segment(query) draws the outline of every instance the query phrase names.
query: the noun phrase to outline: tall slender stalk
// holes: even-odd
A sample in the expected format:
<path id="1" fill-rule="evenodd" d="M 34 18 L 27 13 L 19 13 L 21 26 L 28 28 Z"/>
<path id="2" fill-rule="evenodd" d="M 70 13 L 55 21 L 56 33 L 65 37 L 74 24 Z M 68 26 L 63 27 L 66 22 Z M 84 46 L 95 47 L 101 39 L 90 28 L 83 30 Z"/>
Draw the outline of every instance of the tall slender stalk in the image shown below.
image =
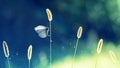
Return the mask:
<path id="1" fill-rule="evenodd" d="M 8 68 L 10 68 L 10 63 L 9 58 L 7 58 L 8 66 Z"/>
<path id="2" fill-rule="evenodd" d="M 50 25 L 50 68 L 52 68 L 51 63 L 52 65 L 52 37 L 51 26 L 51 21 L 49 27 Z"/>
<path id="3" fill-rule="evenodd" d="M 75 49 L 72 62 L 72 68 L 73 68 L 74 64 L 74 62 L 77 50 L 78 44 L 79 39 L 77 39 Z"/>
<path id="4" fill-rule="evenodd" d="M 46 11 L 48 18 L 49 22 L 50 34 L 50 68 L 52 68 L 52 29 L 51 22 L 53 18 L 52 17 L 52 12 L 50 11 L 51 10 L 47 8 Z"/>
<path id="5" fill-rule="evenodd" d="M 97 62 L 99 58 L 99 56 L 98 54 L 95 62 L 95 68 L 97 67 Z"/>
<path id="6" fill-rule="evenodd" d="M 30 68 L 30 59 L 29 61 L 29 65 L 28 63 L 29 68 Z"/>
<path id="7" fill-rule="evenodd" d="M 77 50 L 79 40 L 81 37 L 82 33 L 82 29 L 81 25 L 78 29 L 77 35 L 77 39 L 75 47 L 74 53 L 72 61 L 72 68 L 73 68 L 74 64 L 74 62 Z"/>
<path id="8" fill-rule="evenodd" d="M 99 57 L 100 54 L 102 49 L 103 43 L 103 39 L 100 39 L 98 43 L 97 51 L 98 55 L 95 63 L 95 68 L 97 68 L 97 64 Z"/>
<path id="9" fill-rule="evenodd" d="M 75 58 L 77 50 L 78 44 L 79 39 L 77 39 L 75 49 L 74 53 L 73 58 Z"/>

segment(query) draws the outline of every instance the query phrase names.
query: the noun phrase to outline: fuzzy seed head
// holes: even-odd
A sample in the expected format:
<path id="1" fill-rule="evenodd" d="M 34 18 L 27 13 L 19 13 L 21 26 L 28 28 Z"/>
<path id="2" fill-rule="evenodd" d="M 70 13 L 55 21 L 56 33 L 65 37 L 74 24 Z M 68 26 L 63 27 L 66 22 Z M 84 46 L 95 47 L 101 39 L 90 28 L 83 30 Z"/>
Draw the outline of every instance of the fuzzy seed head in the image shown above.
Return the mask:
<path id="1" fill-rule="evenodd" d="M 32 54 L 32 46 L 31 44 L 28 48 L 28 55 L 27 53 L 28 57 L 28 60 L 31 60 Z"/>
<path id="2" fill-rule="evenodd" d="M 3 41 L 2 46 L 3 44 L 3 50 L 6 58 L 7 57 L 8 59 L 9 55 L 9 49 L 6 41 Z"/>
<path id="3" fill-rule="evenodd" d="M 51 13 L 50 9 L 47 8 L 46 11 L 48 18 L 49 21 L 51 22 L 53 18 L 52 17 L 52 11 Z"/>
<path id="4" fill-rule="evenodd" d="M 103 39 L 100 39 L 98 43 L 97 52 L 99 54 L 100 54 L 102 49 L 103 43 Z"/>
<path id="5" fill-rule="evenodd" d="M 78 28 L 77 37 L 77 38 L 81 38 L 82 33 L 82 29 L 83 30 L 81 26 Z"/>

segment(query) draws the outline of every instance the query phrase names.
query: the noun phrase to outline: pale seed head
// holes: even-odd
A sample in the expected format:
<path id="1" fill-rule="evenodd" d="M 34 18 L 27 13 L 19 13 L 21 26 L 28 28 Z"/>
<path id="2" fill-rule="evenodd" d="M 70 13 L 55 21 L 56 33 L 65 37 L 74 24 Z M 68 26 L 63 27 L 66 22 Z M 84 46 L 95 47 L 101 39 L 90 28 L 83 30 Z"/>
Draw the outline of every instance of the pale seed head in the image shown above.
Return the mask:
<path id="1" fill-rule="evenodd" d="M 98 43 L 97 52 L 99 54 L 100 54 L 102 49 L 103 43 L 103 39 L 100 39 Z"/>
<path id="2" fill-rule="evenodd" d="M 32 54 L 32 46 L 31 44 L 28 48 L 28 55 L 27 53 L 28 57 L 28 60 L 31 60 Z"/>
<path id="3" fill-rule="evenodd" d="M 3 44 L 3 49 L 5 56 L 5 57 L 9 57 L 9 49 L 6 41 L 3 41 L 2 46 Z"/>
<path id="4" fill-rule="evenodd" d="M 49 21 L 51 22 L 53 18 L 52 17 L 52 11 L 51 13 L 50 9 L 47 8 L 46 11 L 48 18 Z"/>
<path id="5" fill-rule="evenodd" d="M 78 28 L 77 37 L 77 38 L 81 38 L 82 33 L 82 29 L 83 30 L 81 26 Z"/>
<path id="6" fill-rule="evenodd" d="M 110 56 L 113 62 L 113 63 L 117 63 L 117 58 L 115 53 L 111 50 L 110 49 L 109 54 Z"/>

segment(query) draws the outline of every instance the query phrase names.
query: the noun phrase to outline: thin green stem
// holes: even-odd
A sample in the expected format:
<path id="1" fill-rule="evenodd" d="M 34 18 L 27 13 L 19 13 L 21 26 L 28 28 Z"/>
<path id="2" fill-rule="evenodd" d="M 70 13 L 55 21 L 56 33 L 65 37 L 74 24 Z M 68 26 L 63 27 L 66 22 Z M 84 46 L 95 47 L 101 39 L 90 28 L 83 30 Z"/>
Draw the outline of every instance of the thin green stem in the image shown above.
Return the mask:
<path id="1" fill-rule="evenodd" d="M 97 63 L 99 58 L 99 54 L 98 53 L 95 64 L 95 68 L 97 68 Z"/>
<path id="2" fill-rule="evenodd" d="M 29 67 L 30 68 L 30 59 L 28 65 Z"/>
<path id="3" fill-rule="evenodd" d="M 52 36 L 51 25 L 51 21 L 49 21 L 50 33 L 50 68 L 52 68 Z"/>
<path id="4" fill-rule="evenodd" d="M 72 63 L 72 68 L 73 68 L 74 64 L 74 62 L 77 50 L 79 39 L 79 37 L 76 42 L 75 50 L 74 53 Z"/>
<path id="5" fill-rule="evenodd" d="M 8 68 L 10 68 L 10 64 L 9 59 L 7 56 Z"/>

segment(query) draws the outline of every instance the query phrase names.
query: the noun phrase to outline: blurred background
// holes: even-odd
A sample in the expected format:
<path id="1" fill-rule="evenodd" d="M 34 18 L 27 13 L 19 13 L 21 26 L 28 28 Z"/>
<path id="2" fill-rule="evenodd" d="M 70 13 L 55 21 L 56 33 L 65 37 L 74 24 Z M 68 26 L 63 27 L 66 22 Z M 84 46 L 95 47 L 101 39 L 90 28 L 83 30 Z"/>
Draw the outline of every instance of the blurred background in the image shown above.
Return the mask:
<path id="1" fill-rule="evenodd" d="M 75 45 L 77 37 L 77 31 L 80 25 L 81 26 L 83 27 L 83 32 L 82 36 L 79 41 L 78 50 L 77 49 L 76 60 L 78 57 L 78 59 L 84 56 L 90 56 L 94 58 L 97 53 L 96 50 L 97 44 L 100 38 L 104 39 L 103 54 L 109 50 L 110 49 L 111 49 L 116 52 L 119 57 L 119 53 L 117 53 L 119 50 L 120 46 L 120 0 L 18 0 L 0 0 L 0 45 L 1 43 L 0 50 L 0 68 L 8 68 L 6 57 L 4 55 L 2 44 L 3 41 L 7 41 L 10 53 L 10 57 L 9 57 L 11 68 L 28 68 L 27 50 L 29 45 L 32 44 L 33 46 L 33 53 L 31 61 L 31 68 L 49 68 L 49 36 L 45 38 L 40 38 L 34 29 L 35 27 L 39 25 L 43 25 L 47 27 L 49 27 L 49 23 L 46 12 L 46 7 L 50 9 L 53 15 L 52 28 L 52 38 L 53 42 L 52 47 L 52 60 L 53 66 L 57 66 L 54 68 L 68 68 L 66 67 L 61 67 L 63 62 L 62 60 L 66 63 L 71 59 L 64 60 L 67 57 L 71 58 L 73 56 L 74 50 Z M 67 65 L 65 66 L 71 66 L 69 65 L 65 64 Z M 80 67 L 75 67 L 78 68 Z"/>

